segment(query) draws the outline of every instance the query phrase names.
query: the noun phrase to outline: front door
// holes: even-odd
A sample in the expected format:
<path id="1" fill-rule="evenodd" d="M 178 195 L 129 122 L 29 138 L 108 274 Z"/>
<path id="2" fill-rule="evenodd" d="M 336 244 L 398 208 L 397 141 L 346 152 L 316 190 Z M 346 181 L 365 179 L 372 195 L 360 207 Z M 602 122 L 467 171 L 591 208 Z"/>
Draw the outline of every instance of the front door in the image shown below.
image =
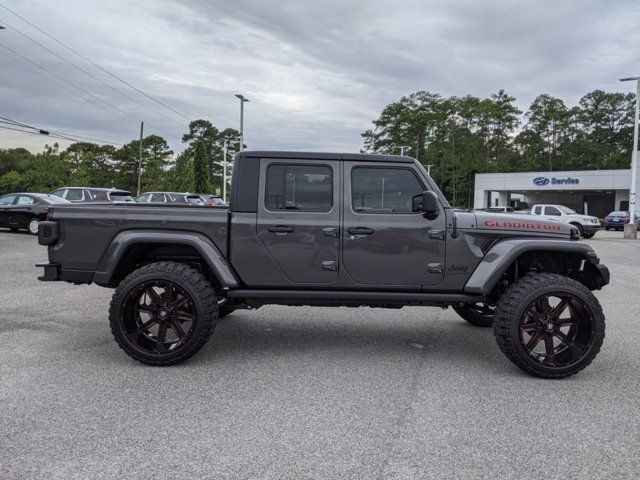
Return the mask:
<path id="1" fill-rule="evenodd" d="M 411 165 L 402 165 L 391 163 L 381 163 L 373 165 L 364 165 L 353 162 L 344 162 L 343 243 L 343 265 L 354 283 L 365 285 L 394 285 L 414 288 L 436 285 L 442 281 L 445 257 L 446 221 L 444 211 L 434 220 L 427 220 L 421 211 L 415 211 L 413 198 L 429 188 L 417 169 Z"/>
<path id="2" fill-rule="evenodd" d="M 14 205 L 9 208 L 9 223 L 13 226 L 21 228 L 26 228 L 28 224 L 29 219 L 34 216 L 34 207 L 36 202 L 32 197 L 24 195 L 20 195 Z"/>
<path id="3" fill-rule="evenodd" d="M 304 284 L 330 284 L 338 279 L 339 239 L 339 162 L 333 161 L 261 159 L 257 228 L 257 236 L 280 267 L 290 282 Z"/>

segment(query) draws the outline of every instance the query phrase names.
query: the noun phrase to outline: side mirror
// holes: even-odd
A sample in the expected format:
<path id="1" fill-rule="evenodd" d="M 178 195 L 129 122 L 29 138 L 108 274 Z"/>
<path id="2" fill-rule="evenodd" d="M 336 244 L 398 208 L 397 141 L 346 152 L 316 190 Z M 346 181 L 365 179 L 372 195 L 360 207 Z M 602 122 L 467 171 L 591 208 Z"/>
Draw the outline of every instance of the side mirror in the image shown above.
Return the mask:
<path id="1" fill-rule="evenodd" d="M 420 195 L 416 195 L 413 199 L 413 211 L 422 211 L 426 219 L 432 220 L 438 217 L 439 213 L 439 203 L 437 195 L 432 191 L 425 191 Z"/>

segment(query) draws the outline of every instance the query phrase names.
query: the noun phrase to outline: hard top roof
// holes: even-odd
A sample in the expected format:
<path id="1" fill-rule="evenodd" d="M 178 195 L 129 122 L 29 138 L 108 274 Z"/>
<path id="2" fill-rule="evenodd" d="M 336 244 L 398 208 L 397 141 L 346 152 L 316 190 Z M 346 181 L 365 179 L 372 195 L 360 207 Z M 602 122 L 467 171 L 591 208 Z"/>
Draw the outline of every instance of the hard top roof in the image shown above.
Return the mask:
<path id="1" fill-rule="evenodd" d="M 361 153 L 340 153 L 318 152 L 275 151 L 262 151 L 258 150 L 254 151 L 249 150 L 245 150 L 236 155 L 242 157 L 276 158 L 287 159 L 314 160 L 334 160 L 355 161 L 378 162 L 412 163 L 415 161 L 412 157 L 396 155 L 373 154 Z"/>
<path id="2" fill-rule="evenodd" d="M 54 190 L 55 191 L 60 190 L 64 190 L 79 189 L 96 191 L 113 192 L 129 192 L 126 190 L 114 187 L 105 188 L 101 187 L 81 187 L 75 186 L 73 187 L 61 187 Z"/>

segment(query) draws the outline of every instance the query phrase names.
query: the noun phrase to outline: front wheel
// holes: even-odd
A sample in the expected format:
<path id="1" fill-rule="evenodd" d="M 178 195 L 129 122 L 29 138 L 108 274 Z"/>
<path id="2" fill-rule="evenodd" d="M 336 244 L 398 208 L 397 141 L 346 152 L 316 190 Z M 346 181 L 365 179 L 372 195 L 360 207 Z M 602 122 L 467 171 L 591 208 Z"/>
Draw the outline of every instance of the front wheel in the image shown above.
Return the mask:
<path id="1" fill-rule="evenodd" d="M 590 232 L 588 233 L 583 233 L 583 238 L 588 239 L 593 238 L 595 236 L 596 232 Z"/>
<path id="2" fill-rule="evenodd" d="M 495 307 L 486 303 L 481 302 L 473 304 L 469 303 L 458 306 L 453 306 L 453 308 L 459 316 L 468 322 L 476 326 L 485 327 L 489 327 L 493 325 L 495 311 Z"/>
<path id="3" fill-rule="evenodd" d="M 599 352 L 605 336 L 605 319 L 601 306 L 592 292 L 579 282 L 561 275 L 543 273 L 522 278 L 507 289 L 498 302 L 494 324 L 494 334 L 500 350 L 518 367 L 531 374 L 544 378 L 562 378 L 575 374 L 590 364 Z"/>
<path id="4" fill-rule="evenodd" d="M 201 273 L 187 265 L 173 262 L 157 262 L 139 268 L 126 277 L 117 288 L 112 298 L 110 310 L 110 323 L 113 336 L 120 347 L 131 357 L 143 363 L 157 366 L 172 365 L 182 362 L 197 353 L 211 336 L 218 316 L 218 295 L 212 286 Z"/>

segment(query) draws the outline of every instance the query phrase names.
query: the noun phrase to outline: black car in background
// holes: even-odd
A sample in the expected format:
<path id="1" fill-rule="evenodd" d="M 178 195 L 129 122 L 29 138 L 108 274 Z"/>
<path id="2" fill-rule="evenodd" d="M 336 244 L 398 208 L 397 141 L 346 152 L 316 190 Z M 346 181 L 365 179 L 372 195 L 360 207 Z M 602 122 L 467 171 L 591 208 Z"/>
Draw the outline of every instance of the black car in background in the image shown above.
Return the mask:
<path id="1" fill-rule="evenodd" d="M 74 203 L 106 203 L 129 202 L 134 202 L 131 192 L 114 188 L 77 187 L 62 187 L 50 193 Z"/>
<path id="2" fill-rule="evenodd" d="M 21 229 L 27 229 L 31 234 L 38 235 L 38 223 L 46 218 L 48 210 L 51 205 L 67 204 L 71 202 L 51 194 L 29 193 L 12 193 L 0 197 L 0 227 L 7 227 L 14 231 Z"/>
<path id="3" fill-rule="evenodd" d="M 204 200 L 199 195 L 186 192 L 145 192 L 135 199 L 136 203 L 157 204 L 182 204 L 186 206 L 193 205 L 204 205 Z"/>

